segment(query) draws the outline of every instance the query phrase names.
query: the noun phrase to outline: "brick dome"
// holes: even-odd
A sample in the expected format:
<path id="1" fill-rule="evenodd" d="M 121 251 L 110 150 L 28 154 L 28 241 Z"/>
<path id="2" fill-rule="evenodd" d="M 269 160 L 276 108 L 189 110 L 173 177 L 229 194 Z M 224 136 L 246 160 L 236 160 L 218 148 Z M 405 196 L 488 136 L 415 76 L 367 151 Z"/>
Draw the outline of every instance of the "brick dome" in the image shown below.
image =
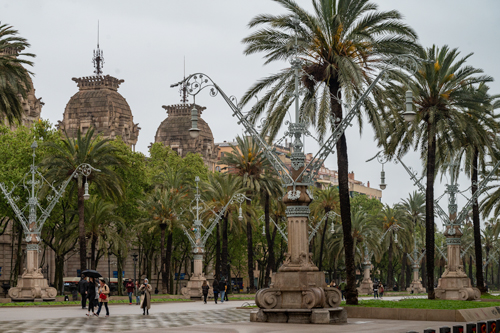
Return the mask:
<path id="1" fill-rule="evenodd" d="M 76 82 L 79 88 L 78 92 L 72 96 L 66 106 L 63 116 L 63 120 L 59 122 L 58 127 L 66 131 L 69 137 L 76 137 L 79 128 L 83 134 L 91 127 L 94 127 L 96 132 L 100 134 L 104 137 L 113 139 L 118 136 L 127 144 L 135 150 L 140 128 L 138 124 L 134 124 L 132 112 L 125 98 L 117 91 L 119 86 L 123 81 L 108 75 L 104 76 L 99 76 L 76 78 L 71 79 Z"/>

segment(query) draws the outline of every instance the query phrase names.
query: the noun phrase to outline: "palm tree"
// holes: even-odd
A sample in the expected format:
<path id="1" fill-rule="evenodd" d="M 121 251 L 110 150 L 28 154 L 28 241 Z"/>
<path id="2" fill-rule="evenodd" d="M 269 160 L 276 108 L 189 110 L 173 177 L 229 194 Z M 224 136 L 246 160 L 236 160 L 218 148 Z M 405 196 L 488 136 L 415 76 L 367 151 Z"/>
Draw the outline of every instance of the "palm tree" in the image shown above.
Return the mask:
<path id="1" fill-rule="evenodd" d="M 91 269 L 95 270 L 98 264 L 99 259 L 112 247 L 117 247 L 121 244 L 122 246 L 125 241 L 119 231 L 125 229 L 123 218 L 117 215 L 115 211 L 117 206 L 113 203 L 107 202 L 98 197 L 94 196 L 85 207 L 85 216 L 86 222 L 85 224 L 87 236 L 90 240 L 91 260 Z"/>
<path id="2" fill-rule="evenodd" d="M 40 165 L 45 171 L 45 178 L 50 182 L 61 183 L 69 177 L 81 164 L 86 163 L 99 170 L 99 172 L 93 171 L 85 180 L 91 183 L 95 184 L 95 189 L 102 198 L 110 198 L 115 200 L 119 199 L 123 192 L 124 183 L 119 174 L 115 171 L 117 167 L 126 167 L 125 163 L 121 157 L 116 153 L 116 149 L 110 144 L 109 139 L 93 138 L 94 133 L 94 129 L 90 128 L 84 137 L 79 130 L 76 138 L 70 138 L 65 132 L 65 139 L 55 142 L 48 142 L 44 144 L 49 147 L 51 152 L 42 161 Z M 87 269 L 86 260 L 87 253 L 86 242 L 86 236 L 84 215 L 84 178 L 80 173 L 74 180 L 74 184 L 77 188 L 78 208 L 78 214 L 80 258 L 80 266 L 82 271 Z"/>
<path id="3" fill-rule="evenodd" d="M 314 214 L 319 214 L 323 216 L 327 214 L 331 211 L 338 213 L 339 209 L 339 195 L 337 187 L 330 187 L 323 190 L 319 190 L 315 192 L 315 199 L 311 205 L 311 212 Z M 319 270 L 322 271 L 323 263 L 323 255 L 325 239 L 327 233 L 328 221 L 329 223 L 328 216 L 324 223 L 322 232 L 321 237 L 318 267 Z"/>
<path id="4" fill-rule="evenodd" d="M 242 184 L 247 190 L 246 195 L 250 198 L 254 197 L 254 193 L 258 193 L 264 188 L 262 184 L 267 183 L 264 175 L 264 171 L 269 170 L 271 166 L 268 160 L 256 142 L 246 137 L 242 138 L 238 136 L 236 139 L 238 145 L 232 147 L 232 152 L 228 153 L 221 159 L 220 164 L 226 164 L 229 168 L 229 172 L 241 177 Z M 248 263 L 249 287 L 251 291 L 255 291 L 254 278 L 254 263 L 252 225 L 248 210 L 247 212 L 247 255 Z M 251 201 L 247 199 L 247 206 L 251 206 Z"/>
<path id="5" fill-rule="evenodd" d="M 21 121 L 23 113 L 22 100 L 27 98 L 27 94 L 31 88 L 32 83 L 30 77 L 31 73 L 22 65 L 33 66 L 33 62 L 28 60 L 19 58 L 19 56 L 32 57 L 36 55 L 29 53 L 20 53 L 30 46 L 26 39 L 18 36 L 18 31 L 14 30 L 12 26 L 0 23 L 0 114 L 6 117 L 10 124 L 15 120 Z"/>
<path id="6" fill-rule="evenodd" d="M 449 49 L 448 45 L 441 48 L 435 46 L 421 51 L 420 58 L 433 60 L 434 63 L 422 64 L 413 81 L 408 81 L 408 87 L 389 84 L 387 100 L 387 106 L 396 114 L 400 106 L 400 94 L 409 89 L 413 92 L 414 102 L 417 108 L 417 120 L 411 127 L 403 126 L 400 117 L 394 116 L 391 121 L 386 124 L 390 137 L 386 145 L 386 152 L 392 154 L 396 152 L 400 156 L 407 152 L 412 146 L 421 151 L 422 157 L 426 164 L 426 257 L 428 295 L 429 299 L 434 299 L 434 184 L 436 166 L 436 157 L 441 160 L 445 160 L 448 154 L 453 151 L 457 140 L 463 142 L 462 138 L 466 136 L 477 137 L 479 132 L 470 119 L 470 113 L 481 120 L 485 115 L 475 111 L 484 100 L 484 96 L 472 93 L 468 86 L 493 80 L 489 76 L 475 76 L 483 71 L 464 64 L 472 54 L 458 59 L 460 52 L 456 49 Z"/>
<path id="7" fill-rule="evenodd" d="M 173 237 L 173 232 L 182 222 L 180 216 L 182 207 L 187 203 L 187 196 L 188 188 L 184 170 L 180 168 L 176 170 L 167 166 L 163 176 L 164 183 L 158 184 L 156 188 L 141 203 L 148 215 L 145 222 L 141 225 L 146 228 L 150 228 L 160 227 L 161 270 L 162 278 L 162 290 L 164 294 L 168 292 L 172 251 Z"/>
<path id="8" fill-rule="evenodd" d="M 249 23 L 249 27 L 266 26 L 242 40 L 247 44 L 246 55 L 264 51 L 267 64 L 275 61 L 290 60 L 296 53 L 294 46 L 296 32 L 298 36 L 298 44 L 297 53 L 303 62 L 302 80 L 307 90 L 301 106 L 302 120 L 316 127 L 321 139 L 329 129 L 335 128 L 343 118 L 343 102 L 350 102 L 361 95 L 364 87 L 371 83 L 378 69 L 384 64 L 384 60 L 396 54 L 404 54 L 417 51 L 418 47 L 415 43 L 416 33 L 401 21 L 402 15 L 395 10 L 384 12 L 378 11 L 378 6 L 366 0 L 313 0 L 314 15 L 309 13 L 292 0 L 275 0 L 289 12 L 281 15 L 260 14 Z M 246 104 L 258 93 L 266 89 L 271 88 L 252 110 L 251 119 L 255 120 L 267 109 L 267 122 L 262 131 L 274 138 L 281 126 L 293 99 L 290 93 L 294 89 L 293 69 L 289 68 L 277 74 L 272 75 L 259 81 L 247 91 L 242 99 L 242 105 Z M 353 241 L 351 233 L 351 223 L 348 180 L 348 163 L 346 138 L 343 133 L 336 145 L 339 182 L 339 194 L 346 255 L 347 287 L 346 295 L 348 304 L 357 304 Z M 377 113 L 383 97 L 383 91 L 377 87 L 372 91 L 376 102 L 366 98 L 364 104 L 369 119 L 376 131 L 381 137 L 385 135 L 380 127 Z M 358 117 L 361 126 L 362 117 Z M 295 26 L 296 18 L 299 26 Z"/>
<path id="9" fill-rule="evenodd" d="M 230 201 L 233 195 L 244 192 L 245 190 L 241 184 L 241 179 L 231 174 L 225 174 L 215 173 L 213 174 L 209 174 L 208 181 L 203 187 L 202 195 L 205 197 L 206 201 L 215 212 L 220 212 Z M 227 279 L 229 278 L 228 265 L 228 232 L 233 226 L 230 220 L 231 212 L 238 208 L 234 203 L 232 206 L 228 206 L 222 218 L 222 247 L 220 263 L 220 272 L 216 272 L 217 276 L 223 277 Z"/>

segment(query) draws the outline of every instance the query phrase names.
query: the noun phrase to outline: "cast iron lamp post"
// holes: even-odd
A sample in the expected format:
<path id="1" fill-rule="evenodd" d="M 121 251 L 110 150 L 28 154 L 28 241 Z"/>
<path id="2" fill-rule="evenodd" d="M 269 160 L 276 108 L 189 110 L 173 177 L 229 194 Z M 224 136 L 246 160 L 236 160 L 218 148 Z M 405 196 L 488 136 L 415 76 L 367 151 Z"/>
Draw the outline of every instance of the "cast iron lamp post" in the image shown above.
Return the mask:
<path id="1" fill-rule="evenodd" d="M 287 191 L 283 199 L 286 206 L 286 213 L 288 221 L 288 252 L 282 265 L 274 277 L 270 288 L 261 289 L 257 292 L 255 300 L 260 309 L 260 315 L 251 320 L 266 321 L 272 316 L 283 316 L 287 309 L 337 308 L 340 303 L 341 295 L 337 288 L 326 287 L 324 272 L 320 272 L 312 261 L 312 255 L 309 251 L 308 230 L 309 204 L 314 199 L 308 187 L 312 185 L 322 165 L 346 129 L 358 113 L 363 102 L 383 76 L 395 62 L 405 66 L 412 62 L 415 64 L 415 71 L 420 60 L 408 56 L 395 58 L 391 61 L 387 61 L 388 67 L 383 69 L 335 128 L 316 154 L 306 165 L 306 161 L 302 139 L 304 135 L 311 136 L 300 114 L 299 84 L 303 61 L 298 58 L 297 36 L 295 36 L 296 53 L 290 63 L 294 73 L 295 88 L 293 93 L 295 109 L 294 121 L 285 123 L 289 127 L 284 137 L 290 137 L 292 141 L 291 168 L 287 167 L 257 131 L 240 108 L 234 97 L 228 97 L 220 87 L 210 78 L 202 73 L 192 74 L 182 81 L 172 86 L 184 85 L 187 93 L 195 97 L 202 89 L 209 88 L 211 96 L 221 95 L 239 121 L 245 128 L 246 133 L 260 146 L 264 154 L 279 175 Z M 189 131 L 192 138 L 197 138 L 200 132 L 197 126 L 198 112 L 194 103 L 191 115 L 192 126 Z M 404 117 L 408 119 L 416 114 L 407 108 Z M 267 309 L 276 309 L 273 313 L 263 311 Z M 335 316 L 332 312 L 328 312 L 328 317 Z M 412 96 L 410 91 L 406 97 Z M 287 315 L 294 317 L 293 313 Z"/>
<path id="2" fill-rule="evenodd" d="M 186 228 L 183 229 L 191 244 L 193 255 L 193 273 L 186 287 L 182 288 L 181 292 L 184 296 L 196 299 L 200 299 L 202 296 L 201 285 L 206 279 L 203 272 L 203 257 L 206 242 L 219 222 L 224 216 L 229 206 L 236 203 L 239 204 L 238 215 L 239 221 L 243 220 L 242 209 L 241 204 L 246 200 L 251 200 L 247 197 L 240 193 L 233 195 L 223 208 L 218 213 L 208 207 L 199 194 L 199 183 L 200 179 L 197 175 L 195 178 L 196 186 L 196 194 L 190 205 L 190 211 L 193 215 L 194 219 L 193 225 L 189 232 Z M 214 215 L 210 220 L 209 228 L 205 228 L 200 217 L 202 213 L 210 209 Z M 201 232 L 204 228 L 204 233 Z"/>
<path id="3" fill-rule="evenodd" d="M 85 184 L 84 182 L 85 193 L 84 198 L 89 199 L 87 177 L 91 175 L 92 170 L 101 171 L 86 163 L 80 164 L 68 178 L 57 189 L 43 177 L 35 164 L 36 150 L 38 145 L 35 140 L 31 146 L 33 151 L 32 155 L 33 159 L 29 172 L 24 175 L 23 179 L 9 190 L 4 183 L 0 183 L 0 189 L 14 211 L 23 228 L 26 238 L 27 262 L 27 266 L 17 285 L 9 290 L 9 296 L 14 300 L 32 300 L 37 299 L 50 300 L 54 300 L 57 293 L 56 289 L 48 286 L 47 282 L 40 270 L 38 256 L 40 251 L 39 247 L 41 231 L 46 220 L 57 203 L 64 193 L 67 186 L 73 178 L 85 177 Z M 13 194 L 14 190 L 20 186 L 27 191 L 29 195 L 27 205 L 21 209 L 16 205 L 19 198 Z M 47 186 L 52 194 L 47 195 L 48 206 L 42 209 L 38 195 L 42 186 Z M 25 218 L 24 209 L 28 208 L 28 218 Z M 41 216 L 37 217 L 38 209 L 41 213 Z"/>
<path id="4" fill-rule="evenodd" d="M 135 252 L 134 254 L 132 254 L 134 266 L 134 287 L 135 295 L 137 298 L 136 275 L 136 265 L 138 260 L 138 256 Z"/>

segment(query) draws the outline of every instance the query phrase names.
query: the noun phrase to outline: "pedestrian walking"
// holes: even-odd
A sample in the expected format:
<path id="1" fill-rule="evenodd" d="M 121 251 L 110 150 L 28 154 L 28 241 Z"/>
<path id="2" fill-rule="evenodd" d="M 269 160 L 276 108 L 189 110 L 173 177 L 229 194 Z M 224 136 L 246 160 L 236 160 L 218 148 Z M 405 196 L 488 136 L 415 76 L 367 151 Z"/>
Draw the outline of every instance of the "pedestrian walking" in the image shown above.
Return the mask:
<path id="1" fill-rule="evenodd" d="M 229 281 L 226 281 L 225 286 L 225 290 L 224 299 L 225 301 L 229 301 L 228 296 L 228 292 L 230 289 Z"/>
<path id="2" fill-rule="evenodd" d="M 221 303 L 225 302 L 224 301 L 225 291 L 226 285 L 224 277 L 223 277 L 219 283 L 219 290 L 221 297 Z"/>
<path id="3" fill-rule="evenodd" d="M 87 297 L 86 293 L 87 285 L 88 284 L 87 279 L 85 275 L 81 275 L 81 279 L 78 283 L 78 289 L 81 296 L 81 303 L 82 309 L 86 309 L 86 303 Z"/>
<path id="4" fill-rule="evenodd" d="M 139 281 L 137 280 L 135 280 L 135 285 L 136 291 L 138 291 L 140 286 L 139 283 Z M 139 305 L 140 303 L 140 295 L 136 294 L 136 305 Z"/>
<path id="5" fill-rule="evenodd" d="M 346 285 L 345 281 L 342 281 L 340 285 L 341 297 L 342 301 L 343 300 L 345 299 L 345 295 Z"/>
<path id="6" fill-rule="evenodd" d="M 99 297 L 99 304 L 97 312 L 96 316 L 97 315 L 98 317 L 104 304 L 106 311 L 106 317 L 109 317 L 109 310 L 108 305 L 110 290 L 108 284 L 107 286 L 105 282 L 102 278 L 100 281 L 100 285 L 98 289 Z"/>
<path id="7" fill-rule="evenodd" d="M 207 297 L 209 292 L 209 288 L 210 288 L 206 280 L 204 280 L 202 286 L 202 291 L 204 300 L 204 304 L 207 304 Z"/>
<path id="8" fill-rule="evenodd" d="M 151 306 L 151 298 L 152 286 L 147 282 L 149 282 L 147 278 L 145 280 L 144 278 L 144 283 L 140 286 L 139 290 L 141 293 L 141 301 L 140 306 L 143 310 L 143 315 L 147 314 L 148 316 L 149 314 L 149 310 Z"/>
<path id="9" fill-rule="evenodd" d="M 89 317 L 91 316 L 90 311 L 95 316 L 94 310 L 96 294 L 96 283 L 93 277 L 89 277 L 89 280 L 86 286 L 86 295 L 88 300 L 89 300 L 87 316 Z"/>
<path id="10" fill-rule="evenodd" d="M 378 289 L 379 289 L 377 284 L 375 282 L 373 285 L 373 291 L 374 299 L 379 297 Z"/>
<path id="11" fill-rule="evenodd" d="M 216 279 L 214 279 L 212 287 L 213 287 L 214 299 L 216 305 L 217 303 L 219 291 L 219 281 Z"/>
<path id="12" fill-rule="evenodd" d="M 381 299 L 382 299 L 384 291 L 384 287 L 382 283 L 380 283 L 379 286 L 378 291 L 380 298 Z"/>
<path id="13" fill-rule="evenodd" d="M 131 279 L 129 279 L 125 286 L 128 294 L 129 300 L 129 305 L 132 305 L 132 297 L 134 292 L 135 286 Z"/>

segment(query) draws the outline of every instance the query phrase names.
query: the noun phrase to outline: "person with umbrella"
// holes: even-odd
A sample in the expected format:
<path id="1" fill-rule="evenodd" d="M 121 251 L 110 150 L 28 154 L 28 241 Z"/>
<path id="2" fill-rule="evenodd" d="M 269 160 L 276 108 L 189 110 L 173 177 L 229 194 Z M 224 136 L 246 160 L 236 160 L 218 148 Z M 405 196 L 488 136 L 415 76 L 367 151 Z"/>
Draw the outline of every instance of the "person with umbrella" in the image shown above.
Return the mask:
<path id="1" fill-rule="evenodd" d="M 78 286 L 79 292 L 81 296 L 81 303 L 82 309 L 86 309 L 86 299 L 87 297 L 86 292 L 88 281 L 87 283 L 86 276 L 82 274 L 81 276 L 81 280 L 78 282 Z"/>
<path id="2" fill-rule="evenodd" d="M 141 301 L 140 306 L 143 310 L 143 314 L 144 316 L 147 312 L 147 315 L 149 315 L 149 310 L 151 306 L 151 298 L 152 286 L 148 283 L 148 279 L 146 278 L 145 277 L 144 282 L 145 283 L 140 286 L 139 290 L 141 293 Z"/>
<path id="3" fill-rule="evenodd" d="M 89 301 L 87 316 L 90 317 L 90 313 L 92 310 L 92 315 L 97 316 L 94 312 L 94 308 L 96 299 L 96 283 L 94 278 L 93 277 L 89 277 L 89 281 L 86 286 L 87 287 L 86 291 L 86 295 Z"/>

